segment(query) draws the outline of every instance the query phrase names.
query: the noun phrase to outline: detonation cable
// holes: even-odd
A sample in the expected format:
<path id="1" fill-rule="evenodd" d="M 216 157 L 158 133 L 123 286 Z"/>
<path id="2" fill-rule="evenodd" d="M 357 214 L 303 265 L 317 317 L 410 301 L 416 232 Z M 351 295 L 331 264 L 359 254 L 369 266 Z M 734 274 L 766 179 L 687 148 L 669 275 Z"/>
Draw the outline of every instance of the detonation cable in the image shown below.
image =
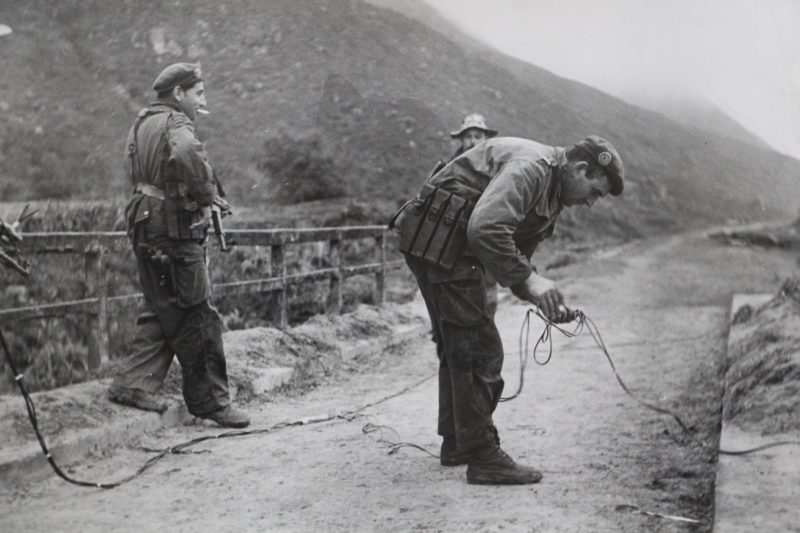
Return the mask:
<path id="1" fill-rule="evenodd" d="M 530 353 L 533 359 L 538 365 L 543 366 L 547 364 L 551 360 L 553 352 L 552 335 L 551 331 L 553 328 L 560 332 L 566 337 L 571 338 L 579 335 L 582 331 L 584 326 L 584 322 L 581 318 L 583 314 L 579 311 L 573 311 L 570 316 L 577 319 L 577 325 L 573 331 L 569 331 L 560 327 L 554 323 L 550 321 L 536 309 L 531 308 L 527 311 L 520 330 L 518 355 L 520 364 L 519 381 L 517 389 L 511 396 L 499 398 L 499 402 L 505 402 L 513 400 L 519 396 L 524 386 L 524 376 Z M 542 319 L 545 323 L 545 328 L 533 347 L 532 351 L 529 351 L 529 343 L 531 320 L 531 315 L 535 315 Z M 537 353 L 539 346 L 548 342 L 548 352 L 547 357 L 543 360 L 539 360 Z"/>
<path id="2" fill-rule="evenodd" d="M 500 401 L 508 401 L 515 398 L 521 393 L 524 380 L 523 376 L 530 353 L 536 363 L 542 365 L 547 364 L 552 356 L 552 338 L 551 329 L 555 328 L 565 336 L 569 338 L 577 336 L 585 329 L 589 332 L 596 345 L 602 352 L 606 358 L 620 386 L 626 394 L 642 406 L 657 413 L 669 416 L 675 420 L 685 434 L 703 447 L 723 455 L 738 456 L 745 455 L 775 447 L 789 445 L 800 445 L 800 441 L 794 440 L 777 441 L 741 450 L 726 450 L 721 448 L 717 450 L 694 434 L 690 428 L 676 412 L 643 400 L 632 393 L 620 375 L 596 324 L 592 319 L 579 310 L 572 310 L 570 317 L 578 323 L 573 331 L 567 331 L 558 326 L 540 313 L 538 309 L 532 308 L 527 311 L 520 330 L 519 344 L 520 348 L 520 379 L 518 389 L 512 396 L 500 399 Z M 545 324 L 544 330 L 534 346 L 533 350 L 529 352 L 530 316 L 536 314 Z M 549 342 L 549 352 L 547 358 L 543 361 L 539 361 L 536 354 L 538 347 L 545 342 Z"/>
<path id="3" fill-rule="evenodd" d="M 7 362 L 12 371 L 16 383 L 24 399 L 29 418 L 43 453 L 56 474 L 67 482 L 84 487 L 89 487 L 109 489 L 114 488 L 138 476 L 149 468 L 169 452 L 166 450 L 162 451 L 156 456 L 151 458 L 145 463 L 133 474 L 115 483 L 100 483 L 83 481 L 74 479 L 63 472 L 56 462 L 49 450 L 39 429 L 37 416 L 35 406 L 23 382 L 23 374 L 19 373 L 14 364 L 3 332 L 0 329 L 0 338 Z"/>
<path id="4" fill-rule="evenodd" d="M 186 454 L 203 453 L 207 451 L 187 451 L 192 447 L 205 441 L 253 435 L 265 434 L 288 428 L 321 423 L 337 420 L 352 421 L 363 416 L 362 411 L 404 394 L 436 376 L 437 374 L 430 375 L 394 393 L 363 405 L 355 409 L 332 414 L 307 417 L 298 420 L 281 422 L 265 428 L 225 432 L 212 435 L 206 435 L 172 446 L 162 449 L 142 447 L 144 451 L 157 453 L 154 457 L 150 458 L 135 472 L 115 482 L 101 483 L 78 480 L 69 476 L 59 467 L 48 448 L 40 431 L 35 406 L 23 382 L 23 375 L 18 372 L 12 360 L 5 336 L 0 328 L 0 338 L 6 359 L 12 371 L 19 389 L 24 399 L 30 421 L 43 453 L 56 474 L 65 481 L 78 486 L 107 489 L 116 488 L 138 477 L 166 456 L 170 454 Z M 394 446 L 390 454 L 403 447 L 410 446 L 418 448 L 430 454 L 427 450 L 411 443 L 395 443 L 385 440 L 380 441 Z M 363 434 L 368 434 L 380 427 L 368 423 L 362 429 Z"/>

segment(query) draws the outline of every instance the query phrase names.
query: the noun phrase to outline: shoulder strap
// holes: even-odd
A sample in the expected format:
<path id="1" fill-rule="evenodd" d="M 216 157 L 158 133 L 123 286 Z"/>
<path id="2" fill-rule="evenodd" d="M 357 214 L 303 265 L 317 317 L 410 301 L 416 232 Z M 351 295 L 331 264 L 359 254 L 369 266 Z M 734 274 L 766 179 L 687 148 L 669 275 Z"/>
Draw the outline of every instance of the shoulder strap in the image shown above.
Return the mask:
<path id="1" fill-rule="evenodd" d="M 133 133 L 131 141 L 128 147 L 128 154 L 130 161 L 132 177 L 136 183 L 140 179 L 136 170 L 136 155 L 138 152 L 138 130 L 142 123 L 148 118 L 155 115 L 167 112 L 169 112 L 162 135 L 162 139 L 166 132 L 170 119 L 172 115 L 172 111 L 154 109 L 145 107 L 139 111 L 133 126 Z"/>

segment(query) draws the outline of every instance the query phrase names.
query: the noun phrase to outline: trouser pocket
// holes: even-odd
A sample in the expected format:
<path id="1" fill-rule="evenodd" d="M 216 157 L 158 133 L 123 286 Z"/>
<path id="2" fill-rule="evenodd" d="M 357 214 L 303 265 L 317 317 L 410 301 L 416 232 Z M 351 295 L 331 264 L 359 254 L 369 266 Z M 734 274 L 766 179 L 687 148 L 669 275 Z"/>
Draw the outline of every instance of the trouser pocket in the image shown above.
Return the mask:
<path id="1" fill-rule="evenodd" d="M 460 327 L 471 327 L 484 323 L 492 317 L 488 309 L 484 285 L 484 278 L 482 269 L 477 263 L 461 260 L 451 272 L 447 272 L 440 269 L 430 269 L 427 276 L 435 299 L 439 320 Z"/>
<path id="2" fill-rule="evenodd" d="M 176 298 L 176 305 L 183 308 L 192 307 L 210 298 L 210 283 L 204 255 L 188 257 L 176 257 L 172 259 L 172 276 Z"/>

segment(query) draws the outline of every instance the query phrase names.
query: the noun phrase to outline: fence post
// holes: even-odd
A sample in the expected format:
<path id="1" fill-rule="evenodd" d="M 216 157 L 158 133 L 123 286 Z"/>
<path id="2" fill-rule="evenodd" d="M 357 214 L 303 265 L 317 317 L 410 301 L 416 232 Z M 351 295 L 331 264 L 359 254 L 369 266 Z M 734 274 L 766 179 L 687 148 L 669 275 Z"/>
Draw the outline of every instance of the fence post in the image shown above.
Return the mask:
<path id="1" fill-rule="evenodd" d="M 376 237 L 376 246 L 378 250 L 380 265 L 380 270 L 375 273 L 375 291 L 373 300 L 376 306 L 383 306 L 385 299 L 385 287 L 386 265 L 386 247 L 385 230 L 381 230 L 380 235 Z"/>
<path id="2" fill-rule="evenodd" d="M 273 320 L 275 327 L 282 330 L 287 328 L 288 322 L 288 310 L 287 287 L 285 253 L 285 248 L 283 244 L 271 245 L 271 277 L 281 278 L 281 289 L 278 290 L 278 305 Z"/>
<path id="3" fill-rule="evenodd" d="M 94 242 L 87 247 L 84 253 L 85 298 L 97 298 L 97 304 L 94 311 L 89 314 L 88 319 L 89 328 L 88 343 L 88 370 L 97 370 L 104 362 L 108 361 L 109 349 L 107 303 L 107 291 L 103 258 L 105 251 L 98 243 Z"/>
<path id="4" fill-rule="evenodd" d="M 327 306 L 327 313 L 332 314 L 340 314 L 342 309 L 343 300 L 341 246 L 341 237 L 329 241 L 329 248 L 328 257 L 329 263 L 336 271 L 331 275 L 330 282 L 330 291 Z"/>

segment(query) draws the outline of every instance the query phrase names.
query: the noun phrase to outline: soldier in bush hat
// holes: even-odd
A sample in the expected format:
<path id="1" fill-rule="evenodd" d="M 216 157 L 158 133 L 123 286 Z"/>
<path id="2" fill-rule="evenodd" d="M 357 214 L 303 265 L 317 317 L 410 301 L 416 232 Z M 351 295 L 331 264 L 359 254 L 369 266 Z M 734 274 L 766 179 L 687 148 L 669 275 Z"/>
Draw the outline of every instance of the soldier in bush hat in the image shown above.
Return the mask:
<path id="1" fill-rule="evenodd" d="M 174 356 L 178 356 L 183 376 L 183 394 L 189 413 L 227 427 L 246 427 L 250 417 L 231 405 L 222 338 L 222 321 L 210 301 L 210 283 L 207 269 L 206 240 L 209 225 L 206 216 L 208 207 L 215 204 L 228 209 L 202 143 L 196 136 L 193 121 L 206 108 L 205 88 L 199 65 L 190 63 L 176 63 L 165 68 L 152 84 L 158 99 L 138 113 L 127 139 L 126 173 L 133 187 L 133 195 L 126 209 L 128 232 L 136 258 L 146 308 L 138 318 L 130 355 L 120 363 L 118 373 L 108 391 L 111 401 L 162 412 L 167 406 L 155 393 L 163 383 Z"/>
<path id="2" fill-rule="evenodd" d="M 431 175 L 435 174 L 449 162 L 479 143 L 498 134 L 497 130 L 489 128 L 486 124 L 486 119 L 482 114 L 472 113 L 465 116 L 459 128 L 450 132 L 451 138 L 459 141 L 460 145 L 453 155 L 447 160 L 439 159 L 430 174 Z"/>
<path id="3" fill-rule="evenodd" d="M 457 139 L 461 142 L 461 146 L 458 152 L 453 156 L 455 157 L 486 139 L 494 137 L 498 134 L 497 130 L 489 128 L 486 124 L 486 120 L 484 116 L 476 113 L 465 116 L 459 129 L 455 130 L 450 133 L 451 138 Z"/>
<path id="4" fill-rule="evenodd" d="M 493 137 L 464 152 L 427 180 L 420 193 L 397 214 L 401 251 L 417 280 L 434 327 L 440 364 L 438 433 L 443 437 L 440 459 L 442 466 L 467 465 L 467 482 L 474 484 L 528 484 L 538 482 L 542 476 L 538 470 L 518 464 L 500 448 L 498 433 L 492 418 L 504 386 L 501 371 L 504 359 L 502 344 L 484 290 L 488 277 L 511 290 L 518 298 L 534 303 L 551 322 L 565 322 L 571 317 L 556 283 L 537 274 L 531 259 L 538 244 L 553 234 L 556 221 L 563 207 L 592 206 L 598 198 L 621 195 L 624 185 L 624 165 L 617 150 L 605 139 L 592 135 L 568 148 L 543 145 L 531 140 L 508 137 Z M 444 216 L 430 216 L 434 208 Z"/>

